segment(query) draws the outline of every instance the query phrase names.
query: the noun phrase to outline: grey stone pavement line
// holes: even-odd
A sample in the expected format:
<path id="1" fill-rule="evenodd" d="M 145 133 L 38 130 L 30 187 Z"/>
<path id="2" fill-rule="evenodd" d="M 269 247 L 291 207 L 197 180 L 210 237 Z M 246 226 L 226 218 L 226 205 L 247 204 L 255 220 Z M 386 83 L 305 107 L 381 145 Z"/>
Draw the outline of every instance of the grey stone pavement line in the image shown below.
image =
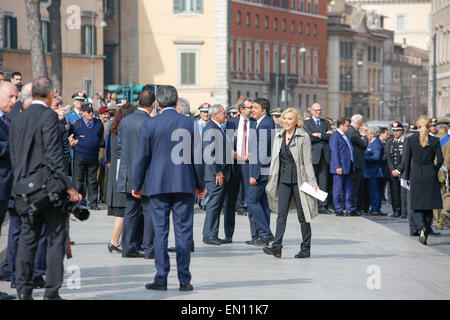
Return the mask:
<path id="1" fill-rule="evenodd" d="M 175 254 L 171 253 L 171 269 L 168 280 L 168 292 L 151 292 L 144 288 L 145 283 L 152 282 L 155 271 L 154 261 L 137 258 L 123 259 L 120 254 L 110 254 L 106 247 L 111 235 L 113 219 L 104 210 L 92 212 L 90 220 L 83 222 L 71 221 L 71 238 L 77 243 L 73 248 L 74 259 L 65 260 L 66 280 L 59 293 L 66 299 L 137 300 L 153 299 L 206 300 L 248 299 L 253 300 L 272 299 L 276 300 L 297 299 L 342 299 L 346 300 L 369 299 L 450 299 L 450 257 L 431 248 L 434 238 L 430 237 L 428 241 L 431 246 L 422 246 L 415 237 L 405 236 L 386 227 L 363 217 L 337 217 L 333 215 L 321 215 L 312 221 L 312 246 L 310 259 L 296 259 L 292 257 L 298 252 L 301 241 L 300 227 L 295 213 L 289 214 L 282 257 L 278 259 L 263 253 L 261 247 L 250 246 L 244 243 L 249 239 L 248 217 L 236 215 L 236 228 L 232 245 L 211 246 L 203 244 L 201 232 L 205 213 L 197 213 L 194 217 L 194 231 L 195 251 L 191 257 L 192 284 L 196 290 L 186 293 L 178 290 Z M 69 289 L 74 275 L 67 272 L 80 267 L 80 289 Z M 371 281 L 378 273 L 380 289 L 369 289 L 367 284 L 378 283 Z M 0 291 L 14 293 L 7 282 L 0 282 Z M 43 289 L 33 292 L 35 299 L 42 299 Z M 173 226 L 169 235 L 169 246 L 174 245 Z M 275 231 L 276 215 L 271 214 L 271 228 Z M 222 216 L 220 234 L 223 235 Z M 3 230 L 2 240 L 8 235 Z M 379 272 L 372 275 L 374 268 Z"/>

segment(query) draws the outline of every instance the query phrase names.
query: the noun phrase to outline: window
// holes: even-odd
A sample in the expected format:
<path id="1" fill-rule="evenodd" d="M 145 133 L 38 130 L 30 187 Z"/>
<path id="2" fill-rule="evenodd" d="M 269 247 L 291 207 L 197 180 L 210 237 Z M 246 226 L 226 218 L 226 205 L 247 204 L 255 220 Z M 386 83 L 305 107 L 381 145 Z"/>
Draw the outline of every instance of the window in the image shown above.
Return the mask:
<path id="1" fill-rule="evenodd" d="M 254 64 L 255 68 L 255 73 L 259 73 L 260 71 L 260 66 L 261 62 L 260 57 L 260 51 L 259 44 L 255 44 L 255 60 Z"/>
<path id="2" fill-rule="evenodd" d="M 83 90 L 86 91 L 88 97 L 92 97 L 93 96 L 92 94 L 93 90 L 92 89 L 92 79 L 90 78 L 83 78 Z"/>
<path id="3" fill-rule="evenodd" d="M 302 35 L 303 33 L 303 25 L 301 21 L 299 24 L 299 34 Z"/>
<path id="4" fill-rule="evenodd" d="M 265 0 L 264 3 L 266 5 L 270 5 L 271 4 L 271 0 Z"/>
<path id="5" fill-rule="evenodd" d="M 305 54 L 301 53 L 299 55 L 299 71 L 300 81 L 304 76 L 304 60 L 303 60 L 304 55 Z"/>
<path id="6" fill-rule="evenodd" d="M 116 14 L 116 0 L 104 0 L 104 8 L 105 14 L 109 15 L 113 15 Z"/>
<path id="7" fill-rule="evenodd" d="M 286 21 L 287 20 L 283 19 L 282 24 L 282 31 L 285 32 L 286 32 Z"/>
<path id="8" fill-rule="evenodd" d="M 353 57 L 353 44 L 354 43 L 350 42 L 350 50 L 349 48 L 350 53 L 349 51 L 350 55 L 349 58 L 352 59 Z"/>
<path id="9" fill-rule="evenodd" d="M 302 94 L 299 94 L 298 98 L 299 96 L 299 106 L 301 109 L 302 105 Z"/>
<path id="10" fill-rule="evenodd" d="M 292 21 L 291 26 L 291 33 L 294 34 L 295 34 L 295 21 Z"/>
<path id="11" fill-rule="evenodd" d="M 317 14 L 318 12 L 318 0 L 315 0 L 314 5 L 314 13 Z"/>
<path id="12" fill-rule="evenodd" d="M 344 42 L 340 41 L 340 57 L 341 59 L 344 58 Z"/>
<path id="13" fill-rule="evenodd" d="M 17 18 L 10 16 L 4 16 L 3 35 L 3 42 L 4 48 L 9 49 L 17 49 Z"/>
<path id="14" fill-rule="evenodd" d="M 183 85 L 196 85 L 196 56 L 197 56 L 195 52 L 181 52 L 180 57 L 180 84 Z"/>
<path id="15" fill-rule="evenodd" d="M 292 48 L 291 51 L 291 74 L 297 74 L 297 64 L 296 66 L 297 59 L 296 52 L 296 48 Z"/>
<path id="16" fill-rule="evenodd" d="M 302 11 L 304 11 L 304 0 L 300 0 L 300 6 L 299 10 Z"/>
<path id="17" fill-rule="evenodd" d="M 255 28 L 257 28 L 258 30 L 259 26 L 259 16 L 257 13 L 255 16 Z"/>
<path id="18" fill-rule="evenodd" d="M 269 20 L 268 16 L 265 16 L 265 29 L 268 30 L 269 26 Z"/>
<path id="19" fill-rule="evenodd" d="M 316 37 L 317 37 L 317 26 L 318 25 L 314 24 L 313 29 L 313 36 Z"/>
<path id="20" fill-rule="evenodd" d="M 281 6 L 280 5 L 280 0 L 274 0 L 273 5 L 277 7 Z"/>
<path id="21" fill-rule="evenodd" d="M 50 23 L 47 21 L 42 21 L 41 26 L 42 24 L 42 34 L 44 47 L 44 51 L 46 52 L 50 52 L 51 50 L 50 28 Z"/>
<path id="22" fill-rule="evenodd" d="M 288 9 L 289 9 L 289 1 L 287 0 L 283 0 L 282 5 L 283 8 Z"/>
<path id="23" fill-rule="evenodd" d="M 311 12 L 311 0 L 307 0 L 307 12 Z"/>
<path id="24" fill-rule="evenodd" d="M 313 103 L 316 103 L 317 101 L 317 96 L 315 93 L 313 96 Z"/>
<path id="25" fill-rule="evenodd" d="M 373 52 L 372 56 L 373 58 L 373 62 L 377 62 L 377 47 L 374 46 L 373 48 Z"/>
<path id="26" fill-rule="evenodd" d="M 178 14 L 179 13 L 203 13 L 203 0 L 174 0 L 174 13 Z"/>
<path id="27" fill-rule="evenodd" d="M 279 61 L 280 61 L 279 57 L 279 53 L 278 48 L 279 48 L 278 44 L 274 44 L 273 55 L 273 72 L 276 73 L 279 68 Z"/>
<path id="28" fill-rule="evenodd" d="M 306 76 L 309 80 L 311 73 L 311 62 L 309 49 L 306 53 Z"/>
<path id="29" fill-rule="evenodd" d="M 265 49 L 264 64 L 264 71 L 267 76 L 270 72 L 270 50 L 267 46 Z"/>
<path id="30" fill-rule="evenodd" d="M 309 106 L 309 94 L 306 94 L 306 108 L 310 107 Z"/>
<path id="31" fill-rule="evenodd" d="M 294 10 L 296 9 L 296 4 L 297 0 L 292 0 L 292 4 L 291 9 Z"/>
<path id="32" fill-rule="evenodd" d="M 237 71 L 240 72 L 242 71 L 242 48 L 240 44 L 238 44 L 237 57 Z"/>
<path id="33" fill-rule="evenodd" d="M 246 54 L 246 71 L 247 73 L 251 73 L 252 61 L 251 62 L 252 57 L 251 50 L 251 44 L 249 43 L 247 43 Z"/>
<path id="34" fill-rule="evenodd" d="M 310 26 L 309 22 L 306 26 L 306 35 L 309 36 L 310 34 Z"/>
<path id="35" fill-rule="evenodd" d="M 81 44 L 82 48 L 81 49 L 81 53 L 85 55 L 89 55 L 96 54 L 97 52 L 97 36 L 96 27 L 94 27 L 90 25 L 85 25 L 81 27 Z"/>
<path id="36" fill-rule="evenodd" d="M 249 27 L 250 27 L 250 13 L 247 13 L 246 16 L 246 26 Z"/>
<path id="37" fill-rule="evenodd" d="M 255 92 L 255 99 L 258 99 L 259 97 L 259 93 L 257 92 Z"/>
<path id="38" fill-rule="evenodd" d="M 404 14 L 401 14 L 397 15 L 397 32 L 406 32 L 406 15 Z"/>
<path id="39" fill-rule="evenodd" d="M 314 50 L 313 57 L 313 75 L 316 80 L 318 76 L 318 54 L 317 50 Z"/>
<path id="40" fill-rule="evenodd" d="M 237 25 L 240 26 L 241 24 L 241 13 L 239 10 L 237 13 Z"/>
<path id="41" fill-rule="evenodd" d="M 278 31 L 278 19 L 276 18 L 274 18 L 274 30 L 275 32 Z"/>
<path id="42" fill-rule="evenodd" d="M 372 54 L 371 46 L 368 46 L 368 61 L 371 62 L 372 61 L 371 52 Z"/>

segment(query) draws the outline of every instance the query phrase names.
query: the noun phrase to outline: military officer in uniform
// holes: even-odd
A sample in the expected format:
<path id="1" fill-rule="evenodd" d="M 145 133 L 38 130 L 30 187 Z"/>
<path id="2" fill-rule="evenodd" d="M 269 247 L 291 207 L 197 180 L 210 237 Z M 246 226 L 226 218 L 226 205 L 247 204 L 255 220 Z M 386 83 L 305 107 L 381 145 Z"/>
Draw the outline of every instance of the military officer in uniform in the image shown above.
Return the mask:
<path id="1" fill-rule="evenodd" d="M 275 127 L 276 133 L 280 132 L 282 128 L 281 124 L 280 123 L 281 112 L 281 108 L 276 108 L 271 114 L 272 118 L 275 123 Z"/>
<path id="2" fill-rule="evenodd" d="M 438 130 L 438 126 L 437 128 L 438 122 L 439 121 L 435 118 L 432 118 L 430 121 L 430 127 L 429 131 L 432 136 L 437 136 Z"/>
<path id="3" fill-rule="evenodd" d="M 388 140 L 385 147 L 385 158 L 386 158 L 390 174 L 389 180 L 391 196 L 391 201 L 393 212 L 393 217 L 398 217 L 407 218 L 407 206 L 406 197 L 407 199 L 406 189 L 400 186 L 400 175 L 401 171 L 398 168 L 402 160 L 404 141 L 405 140 L 404 133 L 404 128 L 401 122 L 395 121 L 391 125 L 391 127 L 394 137 Z"/>
<path id="4" fill-rule="evenodd" d="M 81 108 L 85 103 L 87 96 L 86 92 L 82 91 L 78 91 L 73 94 L 72 97 L 74 100 L 74 106 L 70 112 L 66 115 L 66 122 L 70 128 L 72 123 L 82 118 L 82 113 Z"/>

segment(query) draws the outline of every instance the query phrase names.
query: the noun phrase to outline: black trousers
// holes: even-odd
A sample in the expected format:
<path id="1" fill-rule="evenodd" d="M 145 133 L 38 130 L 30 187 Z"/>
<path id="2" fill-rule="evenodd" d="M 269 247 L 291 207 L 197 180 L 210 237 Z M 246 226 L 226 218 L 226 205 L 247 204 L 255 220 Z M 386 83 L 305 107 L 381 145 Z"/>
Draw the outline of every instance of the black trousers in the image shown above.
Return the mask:
<path id="1" fill-rule="evenodd" d="M 394 213 L 401 214 L 403 218 L 407 216 L 407 190 L 400 185 L 400 178 L 394 177 L 391 176 L 389 182 L 392 208 Z"/>
<path id="2" fill-rule="evenodd" d="M 288 184 L 280 183 L 278 191 L 278 213 L 275 237 L 273 243 L 273 247 L 282 249 L 282 242 L 286 227 L 286 223 L 288 214 L 290 201 L 293 195 L 296 203 L 298 219 L 300 223 L 303 241 L 301 245 L 301 251 L 310 251 L 312 233 L 310 223 L 306 222 L 303 211 L 300 198 L 298 184 Z"/>
<path id="3" fill-rule="evenodd" d="M 433 217 L 433 210 L 414 210 L 413 213 L 412 217 L 416 228 L 416 231 L 425 230 L 426 230 L 426 234 L 429 234 L 432 230 L 432 226 L 431 228 Z"/>
<path id="4" fill-rule="evenodd" d="M 89 204 L 97 204 L 98 190 L 97 174 L 98 166 L 98 159 L 88 159 L 74 158 L 73 180 L 74 188 L 82 195 L 84 200 L 86 198 L 85 189 L 85 180 L 87 182 L 87 186 L 88 198 Z"/>
<path id="5" fill-rule="evenodd" d="M 328 188 L 328 182 L 330 173 L 329 172 L 329 166 L 326 162 L 325 157 L 323 150 L 322 151 L 320 159 L 320 160 L 318 164 L 313 164 L 314 171 L 318 185 L 321 190 L 326 191 Z M 319 206 L 319 209 L 326 208 L 327 206 L 327 200 L 323 201 L 325 202 L 320 201 L 318 202 Z"/>
<path id="6" fill-rule="evenodd" d="M 1 227 L 6 215 L 6 213 L 8 209 L 8 201 L 0 201 L 0 236 L 1 234 Z"/>
<path id="7" fill-rule="evenodd" d="M 32 278 L 34 270 L 34 260 L 42 229 L 44 224 L 46 225 L 47 249 L 46 260 L 46 279 L 45 292 L 44 296 L 49 297 L 54 297 L 63 283 L 64 277 L 64 269 L 63 262 L 65 250 L 65 225 L 67 222 L 67 215 L 59 208 L 49 207 L 34 219 L 33 224 L 26 218 L 22 218 L 22 224 L 17 253 L 16 266 L 16 283 L 18 295 L 31 295 L 33 290 Z"/>
<path id="8" fill-rule="evenodd" d="M 358 198 L 359 190 L 362 178 L 362 169 L 356 168 L 355 169 L 351 174 L 352 184 L 352 202 L 355 208 L 358 208 Z"/>
<path id="9" fill-rule="evenodd" d="M 371 203 L 371 199 L 370 186 L 369 179 L 363 178 L 362 176 L 357 193 L 357 210 L 360 210 L 364 212 L 369 212 L 369 210 Z"/>

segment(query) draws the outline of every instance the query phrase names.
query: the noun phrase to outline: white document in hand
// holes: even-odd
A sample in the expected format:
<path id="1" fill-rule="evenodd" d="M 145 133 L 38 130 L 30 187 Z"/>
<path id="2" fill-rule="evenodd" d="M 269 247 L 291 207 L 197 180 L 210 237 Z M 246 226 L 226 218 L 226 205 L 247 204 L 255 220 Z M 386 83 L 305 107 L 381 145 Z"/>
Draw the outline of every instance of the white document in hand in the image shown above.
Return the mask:
<path id="1" fill-rule="evenodd" d="M 400 180 L 400 183 L 401 187 L 406 188 L 404 189 L 410 190 L 410 188 L 407 183 L 406 180 L 405 181 L 402 177 Z"/>
<path id="2" fill-rule="evenodd" d="M 120 159 L 118 159 L 117 162 L 116 178 L 116 182 L 117 182 L 119 173 L 120 163 Z"/>
<path id="3" fill-rule="evenodd" d="M 325 192 L 319 189 L 317 191 L 313 189 L 313 187 L 309 184 L 305 182 L 304 182 L 300 188 L 300 191 L 312 196 L 317 199 L 321 201 L 325 201 L 325 198 L 326 200 L 328 194 Z"/>

